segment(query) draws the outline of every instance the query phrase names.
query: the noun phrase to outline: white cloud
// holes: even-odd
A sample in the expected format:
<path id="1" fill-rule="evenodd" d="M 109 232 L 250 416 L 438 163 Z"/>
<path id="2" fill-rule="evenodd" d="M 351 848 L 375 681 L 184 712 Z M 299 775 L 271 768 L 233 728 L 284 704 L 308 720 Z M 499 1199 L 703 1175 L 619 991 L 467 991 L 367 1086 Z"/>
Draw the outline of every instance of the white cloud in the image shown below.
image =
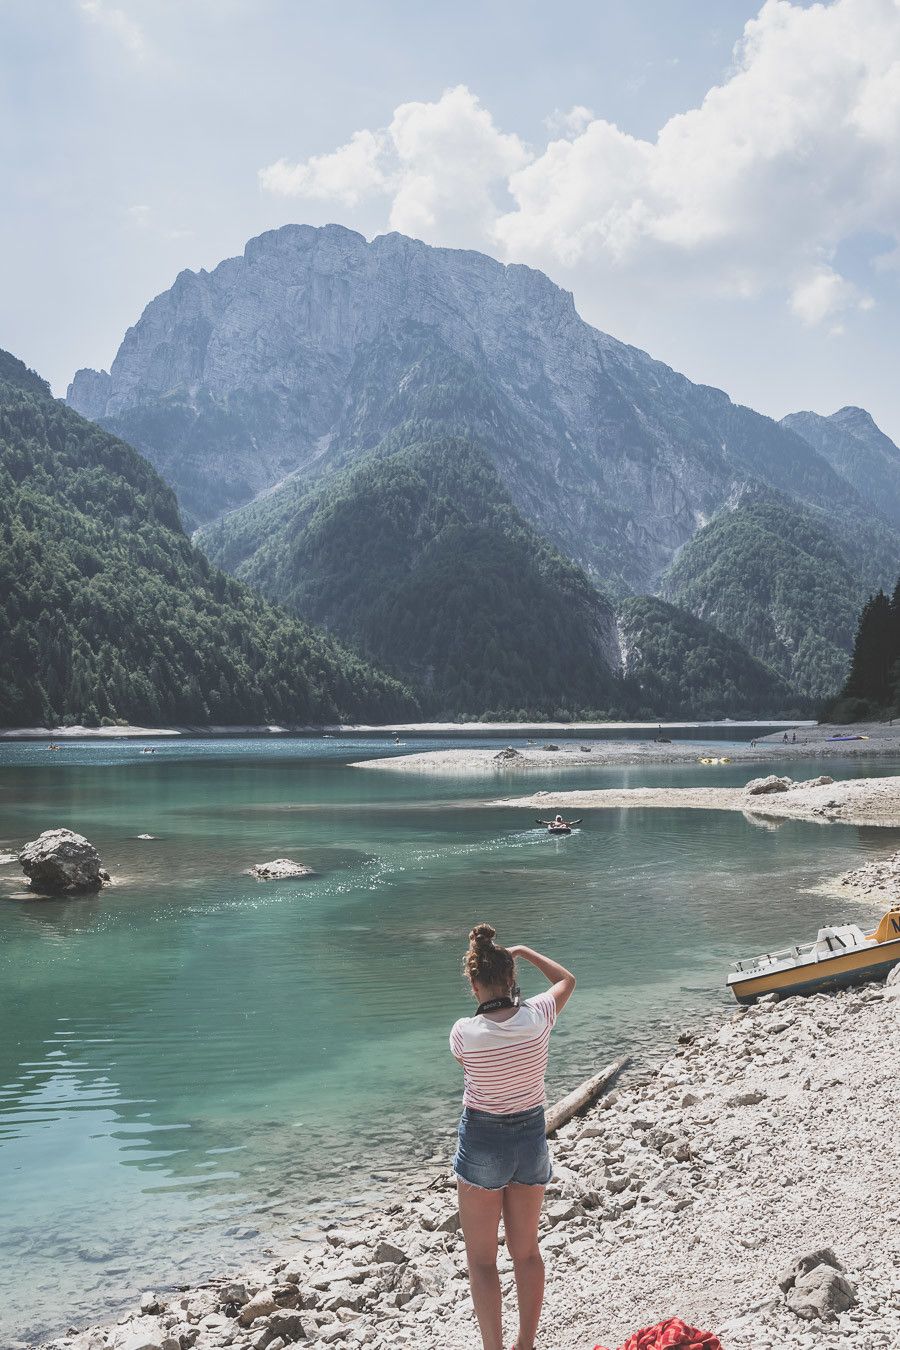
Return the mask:
<path id="1" fill-rule="evenodd" d="M 900 0 L 838 0 L 806 6 L 786 0 L 767 0 L 743 31 L 728 78 L 709 90 L 699 106 L 668 119 L 653 140 L 637 138 L 580 106 L 547 119 L 552 139 L 533 151 L 514 133 L 498 130 L 490 113 L 464 85 L 448 91 L 437 102 L 402 104 L 387 129 L 357 132 L 346 147 L 293 166 L 281 161 L 260 173 L 268 189 L 356 204 L 376 193 L 385 194 L 390 227 L 436 242 L 484 247 L 509 260 L 530 262 L 553 272 L 577 271 L 579 281 L 631 277 L 673 288 L 687 283 L 706 294 L 744 299 L 775 292 L 803 324 L 831 323 L 872 303 L 835 263 L 839 245 L 859 234 L 875 231 L 896 245 L 900 232 Z"/>
<path id="2" fill-rule="evenodd" d="M 411 102 L 398 106 L 387 129 L 359 131 L 338 150 L 294 165 L 282 159 L 260 170 L 259 176 L 262 187 L 282 195 L 333 200 L 352 207 L 371 195 L 390 193 L 389 221 L 391 228 L 442 243 L 469 243 L 474 232 L 482 238 L 499 213 L 498 190 L 503 201 L 509 176 L 526 162 L 528 153 L 518 136 L 501 132 L 475 96 L 463 85 L 446 91 L 436 102 Z"/>
<path id="3" fill-rule="evenodd" d="M 141 26 L 122 9 L 106 4 L 104 0 L 79 0 L 79 9 L 90 21 L 109 32 L 133 55 L 142 60 L 148 53 L 147 43 Z"/>
<path id="4" fill-rule="evenodd" d="M 259 171 L 259 178 L 263 188 L 279 195 L 333 200 L 352 207 L 373 193 L 387 190 L 391 181 L 379 165 L 385 153 L 384 135 L 363 130 L 355 133 L 349 142 L 331 153 L 312 157 L 303 164 L 291 164 L 282 159 Z"/>
<path id="5" fill-rule="evenodd" d="M 436 234 L 442 242 L 463 242 L 472 229 L 487 229 L 497 213 L 496 194 L 505 187 L 510 175 L 524 164 L 529 154 L 517 135 L 499 132 L 492 118 L 467 88 L 461 86 L 445 92 L 437 103 L 407 103 L 396 109 L 388 132 L 399 162 L 399 181 L 389 216 L 392 228 L 419 236 Z"/>
<path id="6" fill-rule="evenodd" d="M 579 135 L 595 117 L 593 110 L 582 105 L 574 105 L 566 112 L 556 108 L 553 113 L 544 119 L 544 124 L 552 134 L 573 135 Z"/>
<path id="7" fill-rule="evenodd" d="M 805 324 L 814 325 L 843 311 L 853 308 L 870 308 L 872 303 L 870 298 L 861 294 L 856 286 L 827 266 L 821 266 L 811 272 L 796 283 L 791 291 L 790 304 L 792 312 Z"/>

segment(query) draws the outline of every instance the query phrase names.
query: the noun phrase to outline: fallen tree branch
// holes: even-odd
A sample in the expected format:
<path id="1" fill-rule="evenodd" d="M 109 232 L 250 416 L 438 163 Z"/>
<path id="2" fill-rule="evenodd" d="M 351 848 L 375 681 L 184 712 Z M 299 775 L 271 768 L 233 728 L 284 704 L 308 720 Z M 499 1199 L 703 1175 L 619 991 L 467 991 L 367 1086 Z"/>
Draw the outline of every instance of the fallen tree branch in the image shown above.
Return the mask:
<path id="1" fill-rule="evenodd" d="M 626 1055 L 607 1065 L 595 1075 L 585 1081 L 546 1111 L 546 1135 L 550 1135 L 595 1101 L 607 1087 L 629 1063 L 631 1057 Z"/>

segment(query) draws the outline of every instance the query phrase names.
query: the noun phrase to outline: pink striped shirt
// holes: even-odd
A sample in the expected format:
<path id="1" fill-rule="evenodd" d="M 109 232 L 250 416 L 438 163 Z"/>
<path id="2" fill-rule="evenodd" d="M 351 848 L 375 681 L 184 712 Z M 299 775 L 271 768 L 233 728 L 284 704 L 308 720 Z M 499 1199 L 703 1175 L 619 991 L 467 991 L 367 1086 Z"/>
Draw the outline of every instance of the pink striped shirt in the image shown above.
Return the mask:
<path id="1" fill-rule="evenodd" d="M 556 1021 L 557 1011 L 553 995 L 546 992 L 522 1002 L 516 1014 L 504 1021 L 498 1021 L 482 1015 L 459 1019 L 453 1026 L 449 1039 L 451 1052 L 462 1065 L 464 1072 L 463 1106 L 495 1114 L 509 1114 L 523 1111 L 545 1104 L 544 1078 L 548 1061 L 550 1032 Z"/>

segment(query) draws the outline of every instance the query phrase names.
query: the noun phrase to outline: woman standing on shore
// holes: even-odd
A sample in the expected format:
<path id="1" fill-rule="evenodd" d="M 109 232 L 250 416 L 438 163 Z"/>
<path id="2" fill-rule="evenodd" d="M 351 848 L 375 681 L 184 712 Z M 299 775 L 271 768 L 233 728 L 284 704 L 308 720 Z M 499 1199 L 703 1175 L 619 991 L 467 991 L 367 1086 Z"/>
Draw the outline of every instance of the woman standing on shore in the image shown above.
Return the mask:
<path id="1" fill-rule="evenodd" d="M 466 1247 L 471 1292 L 485 1350 L 503 1350 L 501 1292 L 497 1268 L 498 1228 L 502 1212 L 507 1248 L 513 1263 L 520 1324 L 514 1350 L 533 1350 L 544 1293 L 544 1268 L 538 1244 L 538 1223 L 545 1189 L 552 1172 L 545 1131 L 544 1084 L 551 1029 L 575 988 L 575 976 L 556 962 L 524 946 L 501 947 L 495 944 L 495 928 L 481 923 L 472 930 L 462 966 L 479 1006 L 475 1016 L 456 1021 L 450 1035 L 450 1049 L 464 1069 L 464 1096 L 454 1168 L 458 1184 L 459 1211 Z M 549 990 L 520 1004 L 517 996 L 515 958 L 530 961 L 551 983 Z"/>

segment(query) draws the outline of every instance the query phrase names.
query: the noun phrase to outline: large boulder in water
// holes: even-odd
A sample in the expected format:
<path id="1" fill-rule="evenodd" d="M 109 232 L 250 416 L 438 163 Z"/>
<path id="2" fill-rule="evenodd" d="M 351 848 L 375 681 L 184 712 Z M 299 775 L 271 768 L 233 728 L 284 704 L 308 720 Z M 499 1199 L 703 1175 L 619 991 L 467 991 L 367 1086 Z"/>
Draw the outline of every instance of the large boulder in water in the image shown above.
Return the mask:
<path id="1" fill-rule="evenodd" d="M 32 890 L 49 895 L 96 891 L 110 878 L 95 847 L 83 836 L 66 828 L 44 831 L 38 839 L 25 845 L 18 855 L 18 861 L 29 878 Z"/>
<path id="2" fill-rule="evenodd" d="M 255 865 L 249 869 L 251 875 L 260 880 L 276 880 L 310 876 L 315 875 L 314 869 L 305 864 L 286 858 L 282 858 L 266 863 Z"/>

